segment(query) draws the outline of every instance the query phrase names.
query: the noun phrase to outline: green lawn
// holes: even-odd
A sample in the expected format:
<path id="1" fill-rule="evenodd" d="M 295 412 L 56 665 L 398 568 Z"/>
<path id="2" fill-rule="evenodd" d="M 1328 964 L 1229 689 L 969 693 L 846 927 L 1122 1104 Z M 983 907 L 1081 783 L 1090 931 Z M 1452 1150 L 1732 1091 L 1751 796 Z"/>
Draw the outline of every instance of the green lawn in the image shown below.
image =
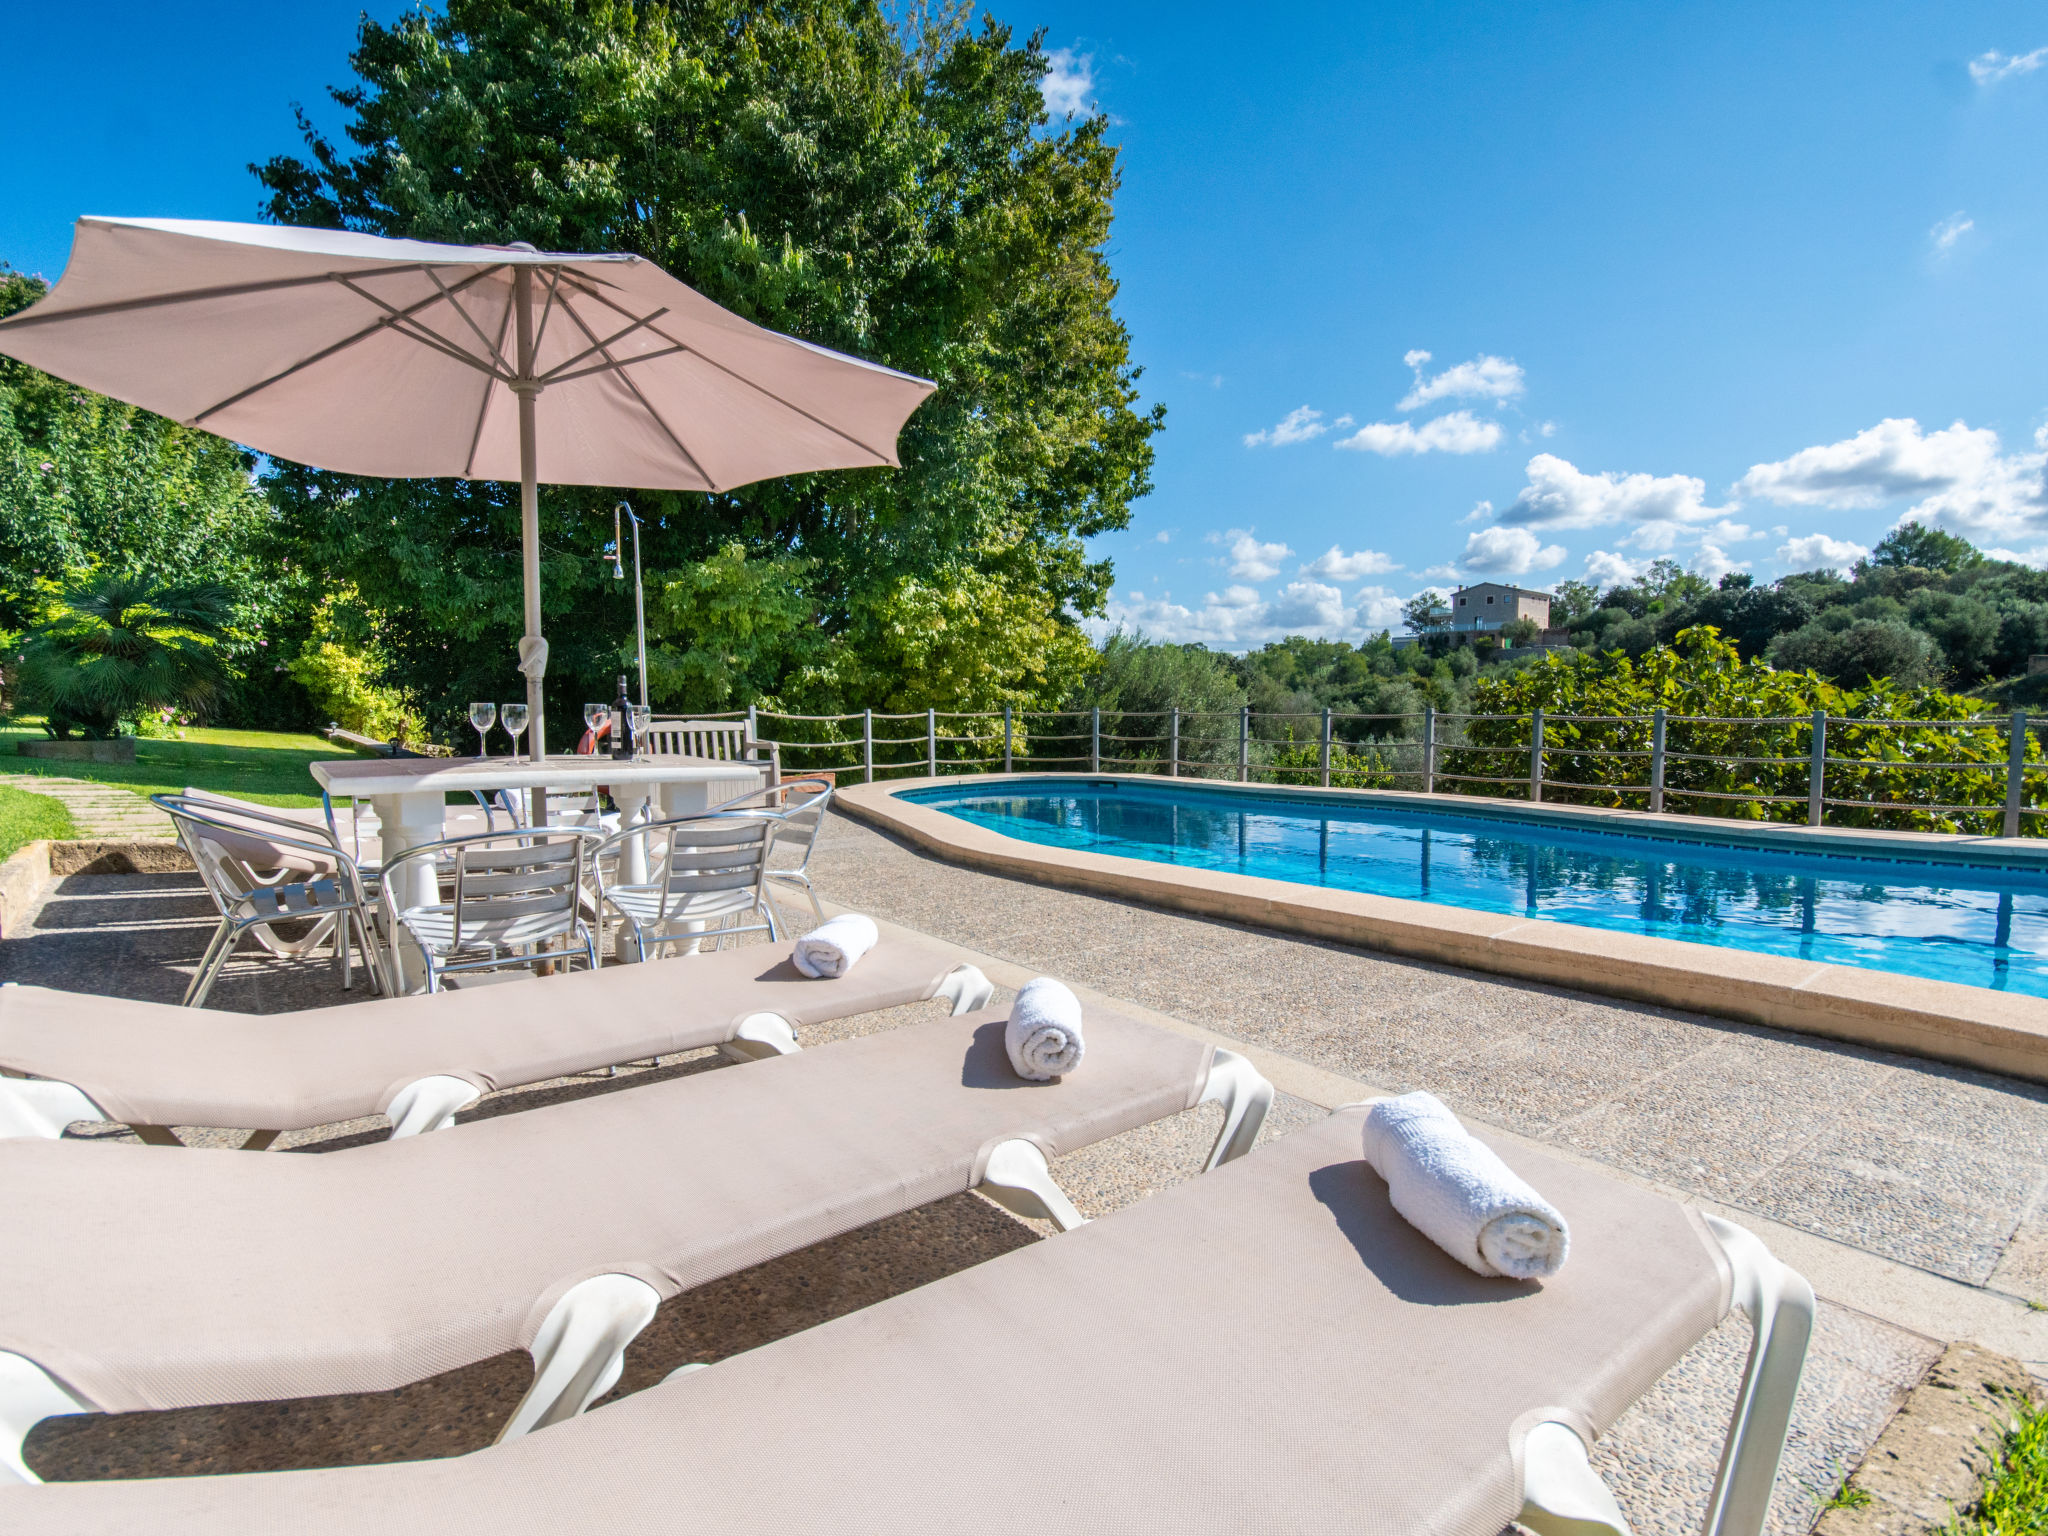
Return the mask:
<path id="1" fill-rule="evenodd" d="M 68 810 L 63 803 L 50 797 L 0 785 L 0 859 L 5 859 L 27 843 L 39 839 L 63 839 L 75 837 L 77 833 Z"/>
<path id="2" fill-rule="evenodd" d="M 18 755 L 16 745 L 21 741 L 47 739 L 38 722 L 17 719 L 0 722 L 0 771 L 68 777 L 121 786 L 142 795 L 180 791 L 188 786 L 281 806 L 318 806 L 319 788 L 308 770 L 313 761 L 357 755 L 315 734 L 186 728 L 184 740 L 140 739 L 137 744 L 137 761 L 131 765 L 35 759 Z"/>

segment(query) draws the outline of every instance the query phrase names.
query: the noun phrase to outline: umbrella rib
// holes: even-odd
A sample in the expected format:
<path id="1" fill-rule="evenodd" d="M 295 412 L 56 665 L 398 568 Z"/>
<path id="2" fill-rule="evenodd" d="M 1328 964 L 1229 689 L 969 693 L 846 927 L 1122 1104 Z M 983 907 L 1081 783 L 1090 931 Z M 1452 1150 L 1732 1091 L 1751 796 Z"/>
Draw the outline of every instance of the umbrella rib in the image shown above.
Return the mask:
<path id="1" fill-rule="evenodd" d="M 729 368 L 702 351 L 650 324 L 649 329 L 673 346 L 690 351 L 721 373 L 790 411 L 872 455 L 885 467 L 891 462 L 888 455 L 879 451 L 866 442 Z M 591 290 L 591 297 L 629 320 L 632 314 L 602 294 Z"/>
<path id="2" fill-rule="evenodd" d="M 469 478 L 473 471 L 477 453 L 492 397 L 492 385 L 494 381 L 486 380 L 479 405 L 471 442 L 465 462 L 463 478 Z M 514 306 L 508 303 L 501 314 L 498 337 L 492 348 L 502 358 L 505 335 L 511 324 Z"/>
<path id="3" fill-rule="evenodd" d="M 719 488 L 682 441 L 674 429 L 642 392 L 632 378 L 622 370 L 601 343 L 597 343 L 595 334 L 572 304 L 564 303 L 563 309 L 570 319 L 599 349 L 611 365 L 619 380 L 668 438 L 696 474 L 705 482 L 707 489 L 715 490 Z"/>
<path id="4" fill-rule="evenodd" d="M 413 340 L 441 352 L 455 360 L 497 378 L 510 379 L 486 360 L 477 357 L 439 334 L 428 329 L 415 318 L 418 313 L 433 304 L 440 295 L 426 299 L 402 311 L 357 286 L 346 278 L 341 278 L 342 285 L 362 299 L 387 312 L 389 325 L 397 328 Z"/>
<path id="5" fill-rule="evenodd" d="M 536 359 L 540 354 L 540 350 L 551 314 L 555 306 L 559 291 L 561 276 L 561 268 L 542 268 L 540 273 L 548 281 L 548 292 L 532 343 L 532 354 Z"/>
<path id="6" fill-rule="evenodd" d="M 512 371 L 498 346 L 482 330 L 460 302 L 459 297 L 444 284 L 437 273 L 429 270 L 427 275 L 448 301 L 450 305 L 469 327 L 471 331 L 490 353 L 501 369 L 508 373 Z"/>
<path id="7" fill-rule="evenodd" d="M 329 272 L 314 276 L 267 280 L 100 303 L 41 314 L 41 306 L 7 317 L 0 325 L 20 328 L 144 309 L 302 287 L 341 280 L 341 273 Z M 397 273 L 421 270 L 424 264 L 414 263 L 378 269 L 380 273 Z"/>
<path id="8" fill-rule="evenodd" d="M 663 349 L 613 361 L 607 361 L 568 373 L 551 373 L 544 377 L 549 384 L 559 384 L 601 373 L 618 372 L 629 366 L 692 351 L 688 347 L 678 344 Z"/>
<path id="9" fill-rule="evenodd" d="M 544 382 L 559 382 L 565 375 L 565 371 L 594 354 L 603 351 L 637 330 L 649 326 L 670 311 L 665 307 L 629 324 L 600 343 L 587 347 L 539 377 Z M 580 377 L 597 370 L 584 370 L 578 374 L 569 374 L 565 377 Z M 645 358 L 635 357 L 624 362 L 641 361 Z M 622 364 L 608 364 L 605 366 L 622 366 Z"/>
<path id="10" fill-rule="evenodd" d="M 212 416 L 291 376 L 391 327 L 405 316 L 394 311 L 365 328 L 216 403 L 189 419 L 185 424 L 195 426 Z M 457 292 L 488 275 L 488 271 L 477 273 L 457 286 Z M 325 280 L 338 281 L 352 292 L 361 293 L 338 274 L 329 274 Z M 424 308 L 437 301 L 438 296 L 419 301 L 412 309 Z"/>

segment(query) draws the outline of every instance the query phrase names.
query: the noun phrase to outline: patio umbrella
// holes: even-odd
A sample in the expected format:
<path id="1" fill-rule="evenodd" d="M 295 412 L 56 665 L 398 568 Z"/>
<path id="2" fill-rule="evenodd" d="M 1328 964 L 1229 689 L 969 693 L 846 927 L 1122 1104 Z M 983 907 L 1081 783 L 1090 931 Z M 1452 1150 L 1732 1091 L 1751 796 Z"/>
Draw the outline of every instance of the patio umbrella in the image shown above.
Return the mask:
<path id="1" fill-rule="evenodd" d="M 525 637 L 521 643 L 535 753 L 544 751 L 537 483 L 721 491 L 773 476 L 836 468 L 898 465 L 896 435 L 934 384 L 745 322 L 636 254 L 554 254 L 523 246 L 454 246 L 305 228 L 220 222 L 89 217 L 78 220 L 70 261 L 58 286 L 38 304 L 0 323 L 0 352 L 57 376 L 272 455 L 331 470 L 383 477 L 454 477 L 521 481 Z"/>

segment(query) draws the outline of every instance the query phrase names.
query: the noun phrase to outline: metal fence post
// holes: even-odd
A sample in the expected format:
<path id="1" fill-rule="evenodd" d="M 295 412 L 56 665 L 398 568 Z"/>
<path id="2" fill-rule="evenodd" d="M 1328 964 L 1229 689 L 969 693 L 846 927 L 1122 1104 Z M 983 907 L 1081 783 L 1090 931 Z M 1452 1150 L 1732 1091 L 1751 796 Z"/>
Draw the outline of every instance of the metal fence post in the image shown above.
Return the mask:
<path id="1" fill-rule="evenodd" d="M 1544 713 L 1540 706 L 1532 712 L 1529 781 L 1531 802 L 1541 802 L 1543 795 Z"/>
<path id="2" fill-rule="evenodd" d="M 1817 827 L 1823 825 L 1824 807 L 1824 781 L 1826 757 L 1826 710 L 1816 710 L 1812 716 L 1809 778 L 1808 825 Z"/>
<path id="3" fill-rule="evenodd" d="M 1666 709 L 1660 706 L 1653 711 L 1649 808 L 1652 813 L 1661 813 L 1664 809 L 1665 766 L 1667 716 Z"/>
<path id="4" fill-rule="evenodd" d="M 1169 777 L 1178 777 L 1178 758 L 1180 735 L 1180 709 L 1176 706 L 1171 709 L 1170 722 L 1169 755 Z"/>
<path id="5" fill-rule="evenodd" d="M 1004 773 L 1009 774 L 1014 772 L 1013 761 L 1013 706 L 1006 703 L 1003 710 L 1004 728 L 1004 742 L 1003 757 Z"/>
<path id="6" fill-rule="evenodd" d="M 758 704 L 750 703 L 747 710 L 747 733 L 749 740 L 758 740 L 759 736 L 757 712 Z"/>
<path id="7" fill-rule="evenodd" d="M 1099 773 L 1101 769 L 1101 711 L 1099 706 L 1091 709 L 1091 773 Z"/>
<path id="8" fill-rule="evenodd" d="M 1326 706 L 1322 711 L 1321 724 L 1320 757 L 1320 787 L 1329 788 L 1331 780 L 1331 746 L 1332 710 Z"/>
<path id="9" fill-rule="evenodd" d="M 1240 717 L 1238 777 L 1239 782 L 1249 782 L 1249 724 L 1250 712 L 1249 705 L 1241 706 Z"/>
<path id="10" fill-rule="evenodd" d="M 874 755 L 873 710 L 869 708 L 863 710 L 863 722 L 862 755 L 865 783 L 874 783 Z"/>
<path id="11" fill-rule="evenodd" d="M 936 743 L 936 710 L 928 707 L 927 714 L 927 760 L 928 776 L 936 776 L 937 766 Z"/>
<path id="12" fill-rule="evenodd" d="M 1430 705 L 1425 705 L 1422 715 L 1422 737 L 1421 741 L 1422 761 L 1421 787 L 1423 794 L 1433 793 L 1436 761 L 1435 709 Z"/>
<path id="13" fill-rule="evenodd" d="M 2015 711 L 2010 720 L 2010 737 L 2002 833 L 2007 839 L 2020 836 L 2027 738 L 2027 717 L 2024 711 Z"/>

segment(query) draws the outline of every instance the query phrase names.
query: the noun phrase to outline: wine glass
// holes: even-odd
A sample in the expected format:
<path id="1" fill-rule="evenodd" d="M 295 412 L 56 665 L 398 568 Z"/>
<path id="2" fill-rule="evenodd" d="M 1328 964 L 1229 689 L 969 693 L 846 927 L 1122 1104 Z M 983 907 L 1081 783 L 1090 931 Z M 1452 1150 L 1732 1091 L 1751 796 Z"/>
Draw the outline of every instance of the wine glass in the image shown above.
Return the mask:
<path id="1" fill-rule="evenodd" d="M 651 721 L 651 709 L 646 706 L 630 706 L 636 759 L 648 757 L 651 751 L 647 739 L 648 731 Z"/>
<path id="2" fill-rule="evenodd" d="M 479 757 L 488 756 L 487 735 L 497 718 L 497 706 L 490 702 L 471 702 L 469 706 L 469 721 L 479 734 Z"/>
<path id="3" fill-rule="evenodd" d="M 512 742 L 513 755 L 518 755 L 520 737 L 528 724 L 529 707 L 522 703 L 507 703 L 500 709 L 501 722 Z"/>
<path id="4" fill-rule="evenodd" d="M 585 703 L 583 713 L 587 729 L 591 733 L 594 749 L 596 744 L 598 730 L 609 721 L 610 706 L 603 703 Z"/>

